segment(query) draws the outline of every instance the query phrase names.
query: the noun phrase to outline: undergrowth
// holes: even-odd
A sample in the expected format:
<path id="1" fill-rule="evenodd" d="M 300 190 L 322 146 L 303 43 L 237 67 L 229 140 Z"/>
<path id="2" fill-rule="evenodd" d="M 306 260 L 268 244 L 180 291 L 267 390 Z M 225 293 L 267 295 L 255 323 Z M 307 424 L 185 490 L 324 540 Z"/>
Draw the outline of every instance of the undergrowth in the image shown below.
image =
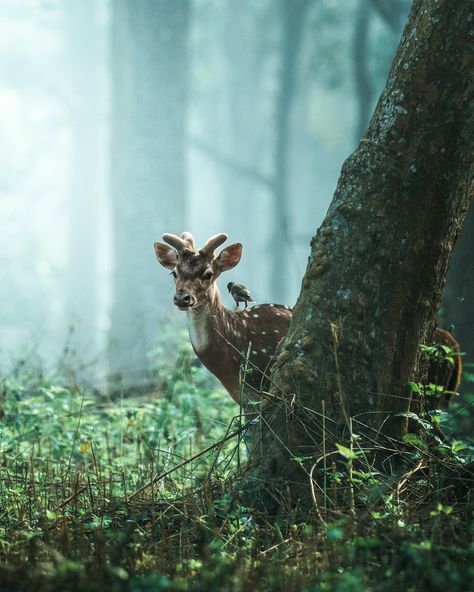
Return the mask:
<path id="1" fill-rule="evenodd" d="M 56 376 L 43 376 L 23 370 L 4 379 L 0 439 L 0 577 L 3 590 L 151 592 L 157 590 L 187 591 L 230 590 L 294 591 L 470 590 L 474 576 L 471 497 L 472 457 L 470 394 L 449 413 L 435 420 L 451 432 L 447 440 L 435 435 L 426 441 L 413 434 L 404 441 L 406 465 L 403 475 L 386 477 L 363 469 L 358 458 L 340 446 L 341 465 L 330 476 L 328 488 L 350 478 L 357 490 L 356 506 L 347 511 L 310 512 L 303 521 L 291 512 L 275 517 L 249 508 L 242 504 L 241 490 L 247 447 L 235 405 L 202 368 L 193 366 L 189 352 L 183 348 L 177 368 L 160 368 L 160 382 L 146 394 L 123 393 L 110 397 Z"/>

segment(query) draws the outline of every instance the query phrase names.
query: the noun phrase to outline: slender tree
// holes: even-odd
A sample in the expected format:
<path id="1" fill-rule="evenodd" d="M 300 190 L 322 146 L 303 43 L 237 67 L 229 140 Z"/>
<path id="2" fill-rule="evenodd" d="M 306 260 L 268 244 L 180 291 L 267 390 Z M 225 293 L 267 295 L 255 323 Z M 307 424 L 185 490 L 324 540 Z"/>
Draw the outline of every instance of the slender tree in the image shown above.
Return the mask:
<path id="1" fill-rule="evenodd" d="M 294 97 L 297 90 L 297 77 L 300 52 L 306 14 L 311 4 L 311 0 L 280 0 L 281 21 L 282 25 L 281 38 L 281 58 L 279 84 L 275 110 L 275 144 L 273 161 L 274 203 L 274 215 L 272 245 L 272 293 L 284 303 L 286 296 L 286 275 L 289 263 L 288 252 L 290 237 L 290 213 L 288 199 L 288 151 L 291 140 L 291 114 Z"/>
<path id="2" fill-rule="evenodd" d="M 228 0 L 222 30 L 223 57 L 226 63 L 225 70 L 225 79 L 220 81 L 223 91 L 224 131 L 219 136 L 222 154 L 228 154 L 234 163 L 241 163 L 258 175 L 258 171 L 265 171 L 265 159 L 269 150 L 265 150 L 267 126 L 255 125 L 255 121 L 265 121 L 267 108 L 266 103 L 263 99 L 268 67 L 268 55 L 266 38 L 270 33 L 257 24 L 263 19 L 261 7 L 250 0 Z M 263 248 L 262 239 L 260 210 L 255 206 L 263 188 L 256 178 L 245 174 L 233 167 L 223 167 L 221 171 L 222 193 L 225 197 L 222 207 L 226 231 L 244 243 L 247 252 L 258 252 Z M 264 288 L 264 279 L 260 270 L 253 266 L 248 271 L 251 275 L 248 280 L 257 292 Z M 247 215 L 250 210 L 254 212 L 254 216 Z"/>
<path id="3" fill-rule="evenodd" d="M 410 0 L 369 0 L 373 8 L 393 31 L 394 33 L 398 34 L 402 26 L 402 19 L 403 15 L 407 9 L 407 4 L 409 7 Z"/>
<path id="4" fill-rule="evenodd" d="M 112 5 L 112 59 L 113 63 L 111 163 L 110 178 L 113 214 L 113 251 L 114 259 L 112 323 L 110 333 L 110 366 L 113 378 L 119 379 L 128 373 L 127 383 L 135 382 L 148 367 L 150 351 L 157 342 L 160 334 L 159 313 L 161 303 L 170 298 L 171 288 L 156 271 L 152 246 L 160 232 L 182 229 L 184 225 L 185 205 L 185 163 L 184 150 L 186 117 L 188 0 L 116 0 Z"/>
<path id="5" fill-rule="evenodd" d="M 262 426 L 254 451 L 265 450 L 260 459 L 260 477 L 267 481 L 286 480 L 293 499 L 310 500 L 309 474 L 320 458 L 333 450 L 337 442 L 348 444 L 351 433 L 364 431 L 370 438 L 372 451 L 380 438 L 400 437 L 406 428 L 406 420 L 398 414 L 418 410 L 419 401 L 411 396 L 406 384 L 423 376 L 419 344 L 429 342 L 434 328 L 449 259 L 474 191 L 474 94 L 472 40 L 474 0 L 457 3 L 446 0 L 415 0 L 386 84 L 368 130 L 355 152 L 346 160 L 328 214 L 311 243 L 311 253 L 290 330 L 274 366 L 270 399 L 264 405 Z"/>

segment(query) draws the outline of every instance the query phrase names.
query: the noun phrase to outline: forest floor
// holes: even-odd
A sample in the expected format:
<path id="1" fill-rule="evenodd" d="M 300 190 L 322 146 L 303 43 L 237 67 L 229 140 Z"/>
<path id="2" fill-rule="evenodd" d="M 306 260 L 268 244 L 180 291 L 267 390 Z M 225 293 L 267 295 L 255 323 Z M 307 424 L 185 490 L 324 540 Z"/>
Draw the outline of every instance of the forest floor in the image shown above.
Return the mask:
<path id="1" fill-rule="evenodd" d="M 474 440 L 466 425 L 472 425 L 466 406 L 474 402 L 474 395 L 465 395 L 463 406 L 455 407 L 448 420 L 461 426 L 446 442 L 436 439 L 430 444 L 413 436 L 405 441 L 407 463 L 402 476 L 385 476 L 351 466 L 351 483 L 357 490 L 356 506 L 344 511 L 321 507 L 309 512 L 304 520 L 290 509 L 286 515 L 270 516 L 242 505 L 241 491 L 247 447 L 235 403 L 210 379 L 205 370 L 192 364 L 190 352 L 183 350 L 177 367 L 160 369 L 160 381 L 147 395 L 110 397 L 87 387 L 75 384 L 56 374 L 45 376 L 22 366 L 1 381 L 0 462 L 0 581 L 4 591 L 112 592 L 246 590 L 291 592 L 299 590 L 372 591 L 419 590 L 466 591 L 474 589 L 474 555 L 471 487 L 473 474 Z M 333 467 L 328 476 L 328 487 L 337 488 L 348 476 Z"/>

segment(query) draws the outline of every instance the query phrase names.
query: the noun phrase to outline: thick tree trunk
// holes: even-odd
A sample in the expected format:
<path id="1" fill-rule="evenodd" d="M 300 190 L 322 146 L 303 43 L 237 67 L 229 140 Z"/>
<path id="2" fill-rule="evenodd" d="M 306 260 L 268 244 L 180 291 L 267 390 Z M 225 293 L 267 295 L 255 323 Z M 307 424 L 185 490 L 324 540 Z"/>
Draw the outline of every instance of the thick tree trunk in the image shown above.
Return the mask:
<path id="1" fill-rule="evenodd" d="M 310 257 L 289 333 L 273 368 L 273 400 L 264 410 L 261 435 L 254 451 L 265 450 L 259 461 L 263 480 L 283 479 L 288 482 L 292 496 L 310 499 L 308 471 L 324 454 L 334 450 L 335 443 L 345 443 L 352 430 L 372 439 L 371 450 L 382 437 L 400 437 L 407 426 L 397 412 L 418 411 L 417 401 L 410 399 L 406 383 L 421 376 L 419 343 L 430 342 L 451 252 L 459 233 L 473 193 L 474 173 L 473 34 L 474 0 L 454 3 L 450 0 L 415 0 L 386 85 L 366 135 L 344 165 L 336 192 L 324 222 L 312 240 Z M 307 462 L 295 462 L 293 457 L 308 458 Z"/>
<path id="2" fill-rule="evenodd" d="M 112 43 L 113 75 L 111 193 L 112 197 L 115 268 L 113 282 L 114 297 L 110 338 L 110 368 L 114 387 L 143 380 L 149 365 L 149 353 L 159 340 L 159 310 L 169 305 L 172 293 L 170 282 L 156 271 L 152 245 L 161 232 L 182 229 L 184 225 L 185 193 L 185 166 L 184 147 L 186 115 L 188 1 L 184 0 L 116 0 L 113 4 Z"/>

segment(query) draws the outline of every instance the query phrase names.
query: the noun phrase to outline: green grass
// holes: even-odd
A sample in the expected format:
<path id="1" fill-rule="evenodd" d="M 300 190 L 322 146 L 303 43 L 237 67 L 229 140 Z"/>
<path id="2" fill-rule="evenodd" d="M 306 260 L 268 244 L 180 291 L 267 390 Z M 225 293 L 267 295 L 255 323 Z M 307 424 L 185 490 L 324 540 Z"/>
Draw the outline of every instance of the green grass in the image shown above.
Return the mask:
<path id="1" fill-rule="evenodd" d="M 3 379 L 3 417 L 0 424 L 0 579 L 6 591 L 86 591 L 225 590 L 333 590 L 354 592 L 392 590 L 473 590 L 474 552 L 472 541 L 471 463 L 472 443 L 468 434 L 447 443 L 421 448 L 416 438 L 407 438 L 407 470 L 398 481 L 380 476 L 366 479 L 362 470 L 352 471 L 359 502 L 378 492 L 373 503 L 358 503 L 355 516 L 350 512 L 326 513 L 323 520 L 313 515 L 303 522 L 290 513 L 277 519 L 241 505 L 241 475 L 247 447 L 239 435 L 219 444 L 238 424 L 238 408 L 202 367 L 194 367 L 189 349 L 182 348 L 177 366 L 165 365 L 159 369 L 157 387 L 144 394 L 109 397 L 81 386 L 68 384 L 62 377 L 23 373 Z M 459 407 L 454 415 L 469 425 L 469 412 Z M 342 468 L 336 479 L 346 480 L 344 448 L 341 453 Z M 426 469 L 410 473 L 421 461 Z M 219 443 L 203 455 L 197 454 L 214 443 Z"/>

